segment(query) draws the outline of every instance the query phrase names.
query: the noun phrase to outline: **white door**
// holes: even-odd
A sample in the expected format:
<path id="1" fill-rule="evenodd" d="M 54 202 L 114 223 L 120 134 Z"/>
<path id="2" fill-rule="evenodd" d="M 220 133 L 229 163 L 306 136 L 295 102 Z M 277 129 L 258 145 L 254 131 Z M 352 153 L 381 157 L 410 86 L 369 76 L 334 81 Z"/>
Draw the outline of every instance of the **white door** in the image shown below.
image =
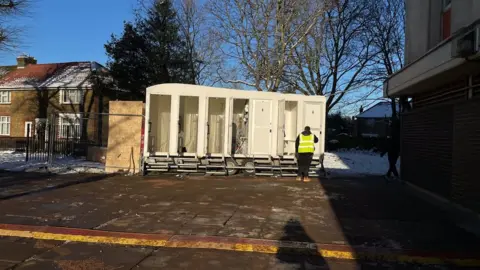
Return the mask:
<path id="1" fill-rule="evenodd" d="M 321 122 L 322 124 L 322 103 L 318 102 L 306 102 L 304 105 L 304 126 L 310 126 L 311 130 L 311 132 L 315 135 L 320 139 L 320 133 L 322 129 Z M 320 148 L 318 144 L 316 144 L 315 147 L 315 153 L 319 155 L 320 149 L 318 148 Z"/>
<path id="2" fill-rule="evenodd" d="M 285 132 L 285 100 L 280 100 L 278 103 L 278 119 L 277 140 L 277 145 L 276 154 L 280 156 L 283 156 L 284 152 Z"/>
<path id="3" fill-rule="evenodd" d="M 253 127 L 252 136 L 253 144 L 251 149 L 253 154 L 267 155 L 271 153 L 272 135 L 272 100 L 253 100 Z"/>
<path id="4" fill-rule="evenodd" d="M 24 136 L 27 137 L 32 137 L 33 132 L 32 131 L 33 127 L 33 123 L 32 121 L 28 121 L 26 122 L 25 123 L 25 127 Z"/>

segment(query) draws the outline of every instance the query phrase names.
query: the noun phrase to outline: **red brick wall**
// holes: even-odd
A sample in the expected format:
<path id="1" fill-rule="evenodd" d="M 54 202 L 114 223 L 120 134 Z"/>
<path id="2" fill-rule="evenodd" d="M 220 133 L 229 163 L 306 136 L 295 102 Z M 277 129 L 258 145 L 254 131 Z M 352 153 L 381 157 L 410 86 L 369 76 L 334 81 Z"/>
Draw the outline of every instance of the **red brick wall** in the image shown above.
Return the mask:
<path id="1" fill-rule="evenodd" d="M 48 91 L 48 95 L 45 91 L 40 92 L 36 90 L 20 90 L 16 91 L 11 91 L 11 104 L 0 104 L 0 116 L 11 116 L 10 137 L 23 137 L 25 134 L 25 122 L 28 121 L 34 122 L 36 118 L 48 117 L 52 113 L 56 111 L 63 113 L 74 113 L 87 112 L 90 106 L 90 112 L 95 113 L 99 111 L 99 97 L 92 97 L 93 91 L 88 90 L 84 96 L 84 101 L 82 105 L 60 104 L 59 100 L 60 96 L 58 90 L 52 90 Z M 95 117 L 92 116 L 92 121 L 88 121 L 88 133 L 89 137 L 94 136 L 96 124 Z M 43 114 L 40 110 L 40 103 L 46 105 L 46 116 L 45 113 L 45 108 Z M 79 106 L 83 106 L 83 111 Z"/>

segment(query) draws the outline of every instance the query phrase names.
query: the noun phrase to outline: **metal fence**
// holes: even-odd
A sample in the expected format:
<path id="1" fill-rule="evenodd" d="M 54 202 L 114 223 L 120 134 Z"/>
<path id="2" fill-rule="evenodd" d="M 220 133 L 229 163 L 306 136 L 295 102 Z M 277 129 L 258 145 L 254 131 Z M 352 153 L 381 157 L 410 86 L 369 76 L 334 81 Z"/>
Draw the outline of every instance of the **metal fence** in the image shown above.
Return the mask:
<path id="1" fill-rule="evenodd" d="M 96 113 L 84 114 L 60 113 L 50 114 L 49 119 L 35 119 L 31 125 L 26 125 L 25 133 L 27 137 L 6 137 L 0 138 L 0 151 L 9 151 L 24 152 L 26 161 L 33 161 L 48 162 L 47 166 L 60 165 L 59 167 L 68 166 L 74 163 L 79 166 L 101 168 L 101 163 L 105 163 L 110 129 L 117 133 L 127 132 L 128 137 L 121 133 L 119 138 L 133 137 L 137 137 L 137 128 L 130 130 L 128 119 L 139 117 L 143 119 L 144 115 Z M 110 149 L 120 149 L 118 139 Z M 81 162 L 77 164 L 77 157 Z M 63 159 L 70 156 L 72 159 Z M 143 125 L 142 130 L 138 132 L 143 132 Z M 139 142 L 143 145 L 143 141 Z M 111 167 L 116 165 L 108 165 Z"/>
<path id="2" fill-rule="evenodd" d="M 26 146 L 27 138 L 25 137 L 1 137 L 0 140 L 0 151 L 9 151 L 24 152 L 26 148 Z"/>
<path id="3" fill-rule="evenodd" d="M 26 134 L 32 134 L 32 137 L 28 136 L 19 141 L 25 141 L 23 148 L 26 154 L 26 161 L 32 160 L 47 161 L 51 162 L 57 158 L 68 157 L 86 157 L 90 147 L 106 147 L 108 140 L 108 120 L 109 114 L 88 114 L 87 116 L 79 114 L 53 114 L 49 118 L 42 121 L 37 121 L 32 131 L 27 130 Z"/>

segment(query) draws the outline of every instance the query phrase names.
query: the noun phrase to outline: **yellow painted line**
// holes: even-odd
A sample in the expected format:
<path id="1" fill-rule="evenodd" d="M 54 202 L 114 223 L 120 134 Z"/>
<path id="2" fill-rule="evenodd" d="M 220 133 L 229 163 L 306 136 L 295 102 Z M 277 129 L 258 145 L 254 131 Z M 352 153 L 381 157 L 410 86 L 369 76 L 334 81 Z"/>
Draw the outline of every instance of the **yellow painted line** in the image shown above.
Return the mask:
<path id="1" fill-rule="evenodd" d="M 100 236 L 40 232 L 36 231 L 31 231 L 0 229 L 0 236 L 11 237 L 31 238 L 35 239 L 64 241 L 105 244 L 141 246 L 175 248 L 203 249 L 226 250 L 241 252 L 250 252 L 270 254 L 274 254 L 284 249 L 299 252 L 306 252 L 310 254 L 315 254 L 326 259 L 354 260 L 363 259 L 382 261 L 428 264 L 435 265 L 453 264 L 459 266 L 463 266 L 480 267 L 480 259 L 446 259 L 424 256 L 416 256 L 391 253 L 387 254 L 371 252 L 364 253 L 352 251 L 331 250 L 318 248 L 313 244 L 296 245 L 290 243 L 280 244 L 280 246 L 248 243 L 226 243 L 210 241 L 186 241 L 174 240 L 146 239 L 130 237 Z"/>
<path id="2" fill-rule="evenodd" d="M 76 242 L 94 243 L 127 245 L 142 246 L 162 247 L 166 245 L 167 241 L 165 240 L 156 240 L 142 239 L 130 238 L 114 237 L 98 236 L 78 235 L 64 234 L 52 233 L 36 232 L 26 231 L 6 230 L 0 229 L 0 236 L 29 238 L 45 240 L 69 241 Z"/>
<path id="3" fill-rule="evenodd" d="M 349 260 L 356 260 L 357 258 L 353 252 L 345 251 L 325 250 L 318 250 L 318 254 L 323 257 L 326 258 L 331 258 Z"/>

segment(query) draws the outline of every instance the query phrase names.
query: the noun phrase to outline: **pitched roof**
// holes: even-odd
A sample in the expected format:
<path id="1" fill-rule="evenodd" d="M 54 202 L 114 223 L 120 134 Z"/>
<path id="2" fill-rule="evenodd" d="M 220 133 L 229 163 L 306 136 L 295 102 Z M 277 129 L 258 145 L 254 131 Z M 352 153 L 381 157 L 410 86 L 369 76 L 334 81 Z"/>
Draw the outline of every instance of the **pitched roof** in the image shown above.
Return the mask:
<path id="1" fill-rule="evenodd" d="M 379 102 L 373 106 L 356 116 L 358 118 L 389 118 L 392 116 L 391 103 L 389 102 Z M 399 107 L 397 103 L 397 112 L 399 109 Z"/>
<path id="2" fill-rule="evenodd" d="M 0 78 L 1 78 L 5 75 L 9 73 L 11 71 L 16 69 L 16 66 L 0 66 Z"/>
<path id="3" fill-rule="evenodd" d="M 47 88 L 69 88 L 90 87 L 91 83 L 88 79 L 93 69 L 100 65 L 94 62 L 70 62 L 68 63 L 38 64 L 31 64 L 22 69 L 17 69 L 8 73 L 0 79 L 0 89 L 16 89 Z"/>

